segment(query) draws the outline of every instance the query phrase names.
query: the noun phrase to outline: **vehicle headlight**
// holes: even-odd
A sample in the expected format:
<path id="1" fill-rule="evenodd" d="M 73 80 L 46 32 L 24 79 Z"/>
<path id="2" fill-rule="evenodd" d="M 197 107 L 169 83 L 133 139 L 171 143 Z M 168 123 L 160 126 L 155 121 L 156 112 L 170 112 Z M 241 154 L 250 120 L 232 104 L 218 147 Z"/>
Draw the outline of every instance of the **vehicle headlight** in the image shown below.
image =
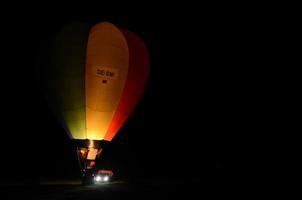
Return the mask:
<path id="1" fill-rule="evenodd" d="M 101 176 L 96 176 L 95 179 L 97 182 L 101 181 L 102 180 Z"/>
<path id="2" fill-rule="evenodd" d="M 102 179 L 106 182 L 109 181 L 109 176 L 106 176 Z"/>

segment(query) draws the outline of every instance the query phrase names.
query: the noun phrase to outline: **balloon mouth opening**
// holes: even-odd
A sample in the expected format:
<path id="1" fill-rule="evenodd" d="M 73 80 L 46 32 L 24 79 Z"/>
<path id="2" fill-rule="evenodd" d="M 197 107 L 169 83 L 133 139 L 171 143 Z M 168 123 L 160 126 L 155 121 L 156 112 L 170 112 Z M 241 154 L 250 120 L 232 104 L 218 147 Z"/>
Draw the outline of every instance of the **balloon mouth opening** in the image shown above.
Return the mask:
<path id="1" fill-rule="evenodd" d="M 110 141 L 105 140 L 101 140 L 85 139 L 73 139 L 72 141 L 74 146 L 76 147 L 87 148 L 87 149 L 90 148 L 94 148 L 98 149 L 103 148 L 109 145 L 110 143 Z"/>

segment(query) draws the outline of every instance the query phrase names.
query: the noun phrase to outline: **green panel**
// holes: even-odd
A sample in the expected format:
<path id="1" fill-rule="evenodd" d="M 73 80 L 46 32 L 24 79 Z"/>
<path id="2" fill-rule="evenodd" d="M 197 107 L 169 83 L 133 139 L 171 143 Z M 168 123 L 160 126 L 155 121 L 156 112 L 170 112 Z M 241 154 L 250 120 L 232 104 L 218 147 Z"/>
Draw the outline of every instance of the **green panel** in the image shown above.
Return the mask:
<path id="1" fill-rule="evenodd" d="M 51 107 L 67 132 L 70 134 L 73 139 L 86 139 L 85 94 L 85 73 L 86 53 L 86 49 L 89 31 L 89 26 L 85 24 L 75 23 L 64 27 L 56 34 L 51 43 L 50 50 L 47 54 L 49 55 L 48 59 L 49 63 L 41 64 L 44 68 L 43 72 L 44 92 Z M 47 58 L 43 60 L 47 62 Z"/>

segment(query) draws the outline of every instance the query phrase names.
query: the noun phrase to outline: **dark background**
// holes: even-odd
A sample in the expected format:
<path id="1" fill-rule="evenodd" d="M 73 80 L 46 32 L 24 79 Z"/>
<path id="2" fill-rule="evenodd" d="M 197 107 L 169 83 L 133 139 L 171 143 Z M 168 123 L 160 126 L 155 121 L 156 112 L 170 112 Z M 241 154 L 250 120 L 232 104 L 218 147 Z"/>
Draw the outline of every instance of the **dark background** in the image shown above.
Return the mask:
<path id="1" fill-rule="evenodd" d="M 150 54 L 151 68 L 150 78 L 143 97 L 133 114 L 104 154 L 107 163 L 111 164 L 121 174 L 126 177 L 159 177 L 177 180 L 181 171 L 182 178 L 194 178 L 199 179 L 212 173 L 213 169 L 218 168 L 246 167 L 255 164 L 255 159 L 246 150 L 251 141 L 264 130 L 260 128 L 264 122 L 266 114 L 266 97 L 269 93 L 268 84 L 263 79 L 267 71 L 263 67 L 265 63 L 259 62 L 266 52 L 271 36 L 267 31 L 270 24 L 263 19 L 255 18 L 256 13 L 246 14 L 244 9 L 240 11 L 201 7 L 187 9 L 181 6 L 177 9 L 160 9 L 162 6 L 156 6 L 150 11 L 148 3 L 140 9 L 126 10 L 108 10 L 104 8 L 95 9 L 95 5 L 76 9 L 45 6 L 41 8 L 21 9 L 15 10 L 3 17 L 2 31 L 1 92 L 1 152 L 0 179 L 22 179 L 67 178 L 80 177 L 75 150 L 63 129 L 52 114 L 39 91 L 34 71 L 40 44 L 68 22 L 80 21 L 92 24 L 104 21 L 112 22 L 119 27 L 128 29 L 139 35 L 145 42 Z"/>

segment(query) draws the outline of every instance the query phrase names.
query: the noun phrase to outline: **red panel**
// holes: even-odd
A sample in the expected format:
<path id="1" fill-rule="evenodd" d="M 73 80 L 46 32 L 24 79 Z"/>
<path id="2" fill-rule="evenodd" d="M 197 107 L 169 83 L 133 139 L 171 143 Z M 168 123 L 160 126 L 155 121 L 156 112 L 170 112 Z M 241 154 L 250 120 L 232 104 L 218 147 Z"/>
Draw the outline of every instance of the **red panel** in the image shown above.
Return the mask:
<path id="1" fill-rule="evenodd" d="M 135 107 L 140 98 L 143 93 L 148 78 L 149 70 L 149 58 L 147 49 L 142 40 L 138 36 L 131 32 L 126 30 L 121 30 L 125 37 L 127 41 L 129 50 L 129 65 L 127 77 L 122 95 L 119 104 L 109 127 L 105 137 L 105 140 L 111 141 L 116 134 L 125 122 Z"/>

